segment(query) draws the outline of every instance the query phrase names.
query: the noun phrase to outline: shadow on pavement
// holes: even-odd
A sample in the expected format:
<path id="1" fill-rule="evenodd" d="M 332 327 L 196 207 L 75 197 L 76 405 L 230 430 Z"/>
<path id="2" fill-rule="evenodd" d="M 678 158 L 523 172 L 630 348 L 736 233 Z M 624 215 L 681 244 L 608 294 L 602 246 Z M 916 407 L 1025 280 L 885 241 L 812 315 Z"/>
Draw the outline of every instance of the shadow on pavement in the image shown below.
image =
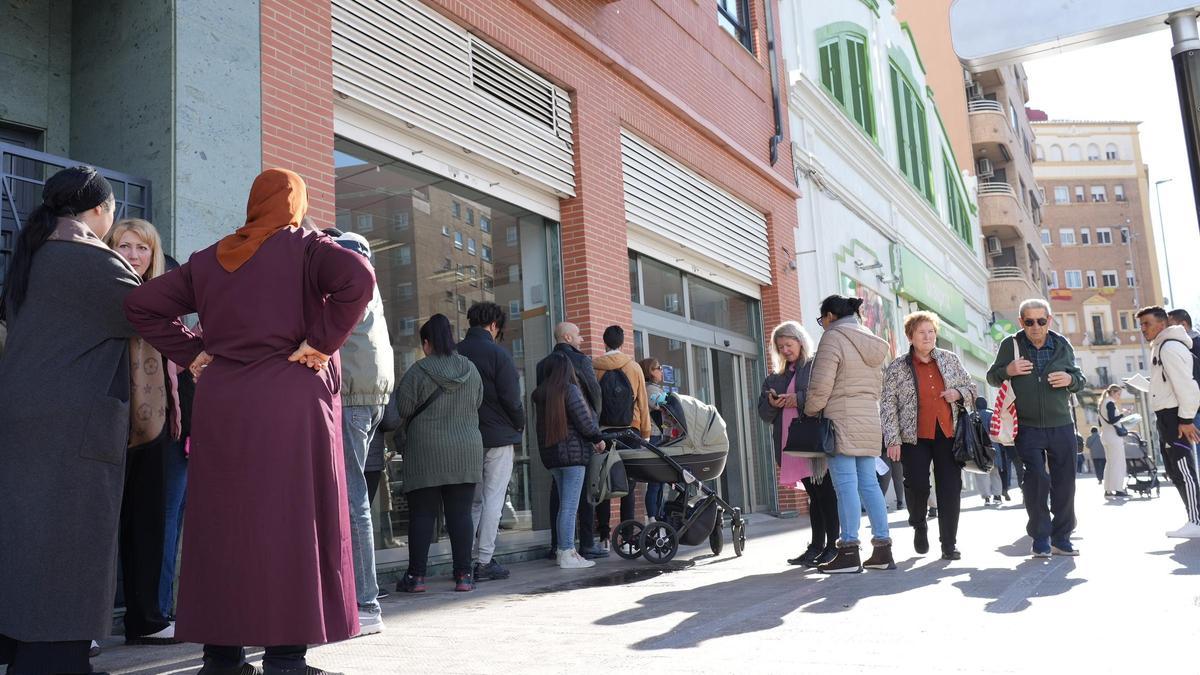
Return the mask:
<path id="1" fill-rule="evenodd" d="M 1076 569 L 1074 557 L 1057 557 L 1049 559 L 1028 559 L 1012 569 L 1000 568 L 974 569 L 969 571 L 969 578 L 952 584 L 966 597 L 990 599 L 984 610 L 991 613 L 1014 613 L 1026 610 L 1031 606 L 1031 599 L 1064 594 L 1087 580 L 1082 578 L 1068 579 L 1068 575 Z"/>

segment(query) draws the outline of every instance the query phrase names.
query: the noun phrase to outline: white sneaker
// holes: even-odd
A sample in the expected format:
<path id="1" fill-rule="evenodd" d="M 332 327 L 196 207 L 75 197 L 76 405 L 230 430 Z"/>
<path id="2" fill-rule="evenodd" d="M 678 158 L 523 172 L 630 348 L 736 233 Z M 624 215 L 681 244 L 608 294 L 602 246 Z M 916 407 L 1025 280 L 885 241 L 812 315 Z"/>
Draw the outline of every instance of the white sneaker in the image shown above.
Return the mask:
<path id="1" fill-rule="evenodd" d="M 581 569 L 593 567 L 595 563 L 594 561 L 585 559 L 579 555 L 575 549 L 571 549 L 564 551 L 559 551 L 557 555 L 558 566 L 563 569 Z"/>
<path id="2" fill-rule="evenodd" d="M 358 615 L 360 626 L 360 631 L 359 635 L 362 636 L 381 633 L 385 627 L 381 614 L 377 613 L 369 613 L 360 611 Z"/>
<path id="3" fill-rule="evenodd" d="M 1174 531 L 1170 531 L 1166 533 L 1166 536 L 1173 538 L 1200 538 L 1200 523 L 1195 523 L 1189 522 L 1179 529 Z"/>
<path id="4" fill-rule="evenodd" d="M 179 642 L 175 638 L 175 624 L 172 620 L 164 629 L 149 635 L 128 637 L 126 639 L 126 644 L 135 645 L 160 645 L 175 644 Z"/>

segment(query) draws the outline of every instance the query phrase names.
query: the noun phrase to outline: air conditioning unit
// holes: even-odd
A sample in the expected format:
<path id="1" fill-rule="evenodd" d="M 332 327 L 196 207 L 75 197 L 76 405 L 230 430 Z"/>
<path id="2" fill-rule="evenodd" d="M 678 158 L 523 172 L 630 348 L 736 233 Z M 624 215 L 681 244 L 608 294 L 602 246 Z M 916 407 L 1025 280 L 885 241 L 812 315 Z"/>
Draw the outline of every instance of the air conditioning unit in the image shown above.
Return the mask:
<path id="1" fill-rule="evenodd" d="M 1000 238 L 996 236 L 988 236 L 986 239 L 986 245 L 988 256 L 999 256 L 1003 252 Z"/>
<path id="2" fill-rule="evenodd" d="M 978 178 L 990 178 L 994 176 L 994 169 L 991 161 L 987 158 L 980 158 L 976 164 Z"/>
<path id="3" fill-rule="evenodd" d="M 982 86 L 976 82 L 968 82 L 966 85 L 966 92 L 968 100 L 981 100 L 984 96 Z"/>

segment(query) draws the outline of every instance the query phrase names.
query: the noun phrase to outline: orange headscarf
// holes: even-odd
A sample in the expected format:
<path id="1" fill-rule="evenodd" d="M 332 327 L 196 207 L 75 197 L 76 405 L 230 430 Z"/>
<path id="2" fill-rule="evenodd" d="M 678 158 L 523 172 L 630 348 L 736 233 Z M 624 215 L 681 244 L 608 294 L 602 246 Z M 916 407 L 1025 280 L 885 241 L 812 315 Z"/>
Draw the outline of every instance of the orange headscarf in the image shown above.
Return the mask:
<path id="1" fill-rule="evenodd" d="M 234 233 L 221 239 L 217 247 L 217 258 L 222 267 L 229 272 L 235 271 L 253 256 L 264 241 L 279 231 L 289 227 L 299 227 L 308 207 L 306 187 L 304 181 L 298 174 L 284 169 L 272 168 L 263 172 L 255 179 L 250 192 L 247 205 L 247 218 L 245 224 Z"/>

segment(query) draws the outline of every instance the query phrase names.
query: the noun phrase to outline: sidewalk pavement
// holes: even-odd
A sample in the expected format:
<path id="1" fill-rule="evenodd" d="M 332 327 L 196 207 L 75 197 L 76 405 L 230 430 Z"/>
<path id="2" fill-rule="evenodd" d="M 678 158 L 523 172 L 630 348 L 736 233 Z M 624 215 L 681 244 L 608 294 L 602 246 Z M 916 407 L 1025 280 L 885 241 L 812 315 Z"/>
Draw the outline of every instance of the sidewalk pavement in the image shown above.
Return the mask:
<path id="1" fill-rule="evenodd" d="M 453 593 L 450 580 L 436 577 L 425 595 L 392 595 L 381 602 L 388 626 L 384 633 L 311 649 L 310 664 L 347 673 L 556 673 L 574 671 L 727 673 L 820 671 L 826 673 L 1046 673 L 1072 669 L 1095 674 L 1145 670 L 1155 664 L 1180 672 L 1196 672 L 1192 651 L 1200 632 L 1200 540 L 1172 540 L 1163 533 L 1184 523 L 1183 507 L 1173 487 L 1165 485 L 1160 498 L 1106 501 L 1094 479 L 1081 477 L 1076 498 L 1079 558 L 1030 559 L 1019 490 L 1004 507 L 984 507 L 979 496 L 964 496 L 959 539 L 963 560 L 947 563 L 935 555 L 915 556 L 905 514 L 890 514 L 898 571 L 826 577 L 785 564 L 807 543 L 807 518 L 784 520 L 752 515 L 744 558 L 735 558 L 728 540 L 722 556 L 713 557 L 706 546 L 687 549 L 665 567 L 611 557 L 589 570 L 564 572 L 545 560 L 513 565 L 511 580 L 480 583 L 475 593 Z M 93 667 L 115 673 L 194 673 L 200 665 L 198 646 L 127 647 L 112 639 Z"/>

